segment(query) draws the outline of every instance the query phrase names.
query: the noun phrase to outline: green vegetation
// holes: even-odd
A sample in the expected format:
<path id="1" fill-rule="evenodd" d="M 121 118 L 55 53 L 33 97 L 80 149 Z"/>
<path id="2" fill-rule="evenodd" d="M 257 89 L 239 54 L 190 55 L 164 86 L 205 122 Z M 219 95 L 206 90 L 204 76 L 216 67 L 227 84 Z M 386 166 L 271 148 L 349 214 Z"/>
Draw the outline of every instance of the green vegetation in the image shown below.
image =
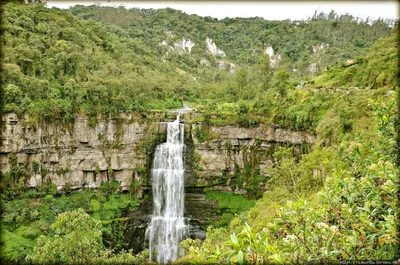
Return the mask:
<path id="1" fill-rule="evenodd" d="M 217 223 L 213 224 L 218 227 L 224 227 L 228 226 L 231 221 L 234 217 L 236 215 L 249 209 L 255 205 L 255 201 L 247 200 L 246 196 L 238 194 L 226 193 L 228 192 L 207 191 L 206 193 L 207 199 L 218 200 L 219 209 L 221 213 L 221 219 Z"/>
<path id="2" fill-rule="evenodd" d="M 59 263 L 67 264 L 90 263 L 101 252 L 101 230 L 100 232 L 101 223 L 91 217 L 81 209 L 70 211 L 60 214 L 55 223 L 51 225 L 51 234 L 47 239 L 43 236 L 38 238 L 37 247 L 35 248 L 34 255 L 28 256 L 28 260 L 31 260 L 35 263 L 45 263 L 49 260 Z"/>
<path id="3" fill-rule="evenodd" d="M 213 63 L 212 57 L 203 53 L 206 48 L 205 38 L 210 37 L 225 54 L 227 58 L 235 63 L 252 65 L 257 64 L 259 57 L 268 46 L 272 46 L 275 54 L 279 53 L 282 57 L 281 65 L 288 69 L 297 68 L 301 72 L 306 73 L 310 62 L 317 59 L 321 60 L 321 68 L 348 58 L 355 58 L 363 48 L 371 45 L 380 37 L 387 36 L 390 32 L 389 23 L 395 23 L 395 21 L 389 21 L 377 20 L 372 22 L 367 20 L 363 21 L 348 14 L 339 16 L 334 11 L 328 14 L 315 12 L 314 16 L 304 21 L 268 21 L 261 18 L 227 18 L 220 20 L 209 17 L 200 17 L 196 15 L 188 15 L 180 11 L 168 8 L 156 10 L 152 9 L 146 10 L 136 8 L 128 9 L 121 6 L 117 8 L 96 5 L 88 6 L 77 5 L 69 9 L 71 13 L 82 19 L 102 22 L 111 31 L 119 32 L 140 39 L 149 47 L 153 47 L 158 55 L 164 55 L 167 47 L 160 45 L 163 40 L 167 40 L 168 44 L 179 41 L 183 38 L 189 38 L 197 45 L 192 48 L 191 56 L 181 55 L 176 57 L 170 53 L 165 58 L 172 62 L 178 62 L 184 71 L 205 71 L 197 66 L 202 55 Z M 322 43 L 329 44 L 331 49 L 324 54 L 312 54 L 313 47 Z"/>
<path id="4" fill-rule="evenodd" d="M 218 201 L 222 215 L 220 221 L 209 227 L 205 241 L 188 239 L 180 243 L 185 253 L 176 263 L 220 264 L 307 263 L 335 263 L 345 260 L 399 260 L 399 235 L 397 231 L 399 182 L 395 140 L 399 140 L 399 113 L 394 107 L 399 94 L 398 71 L 398 21 L 363 21 L 348 15 L 317 13 L 307 21 L 267 21 L 261 18 L 228 18 L 220 20 L 190 15 L 171 9 L 150 10 L 78 5 L 67 10 L 49 9 L 39 1 L 27 1 L 31 4 L 8 3 L 4 6 L 2 47 L 3 55 L 1 109 L 5 113 L 27 114 L 32 124 L 38 121 L 71 123 L 78 116 L 87 117 L 92 125 L 99 118 L 113 118 L 123 113 L 140 112 L 145 120 L 150 111 L 180 108 L 184 101 L 204 114 L 191 118 L 190 123 L 200 122 L 193 134 L 201 144 L 214 140 L 210 127 L 232 124 L 244 127 L 256 127 L 261 124 L 274 129 L 286 128 L 316 134 L 316 142 L 307 153 L 294 156 L 294 148 L 279 148 L 272 153 L 273 165 L 265 169 L 269 177 L 262 177 L 256 165 L 260 158 L 254 155 L 259 143 L 243 151 L 243 168 L 235 167 L 232 186 L 246 190 L 251 201 L 240 195 L 207 191 L 207 197 Z M 35 189 L 30 189 L 24 185 L 33 172 L 45 176 L 48 172 L 38 161 L 20 165 L 15 154 L 9 154 L 9 172 L 0 172 L 1 181 L 2 215 L 1 263 L 40 263 L 44 261 L 66 263 L 142 264 L 148 262 L 148 251 L 133 257 L 128 251 L 124 233 L 126 226 L 126 212 L 139 206 L 135 196 L 139 183 L 133 182 L 127 194 L 121 192 L 121 187 L 116 180 L 102 184 L 99 189 L 73 192 L 69 183 L 61 193 L 53 183 L 47 183 Z M 141 142 L 139 147 L 149 160 L 159 134 Z M 206 37 L 210 37 L 227 56 L 214 55 L 206 51 Z M 185 37 L 196 43 L 190 53 L 173 46 Z M 141 177 L 149 170 L 150 164 L 147 160 L 146 167 L 135 168 Z M 271 45 L 275 54 L 271 57 L 264 52 Z M 117 149 L 121 146 L 118 140 L 111 148 Z M 68 173 L 68 167 L 59 171 Z"/>
<path id="5" fill-rule="evenodd" d="M 375 44 L 370 47 L 364 56 L 360 56 L 348 62 L 343 62 L 330 67 L 330 69 L 320 76 L 315 79 L 315 87 L 350 89 L 355 87 L 370 88 L 374 89 L 380 87 L 391 87 L 395 83 L 397 76 L 397 51 L 398 35 L 392 35 L 391 37 L 378 40 Z"/>
<path id="6" fill-rule="evenodd" d="M 218 20 L 190 15 L 171 9 L 147 10 L 92 6 L 76 6 L 67 11 L 46 8 L 43 4 L 20 5 L 9 3 L 5 6 L 3 24 L 5 34 L 3 40 L 4 56 L 3 60 L 4 74 L 4 112 L 14 112 L 20 115 L 27 113 L 32 120 L 49 120 L 60 119 L 67 122 L 73 120 L 77 114 L 93 118 L 115 116 L 124 112 L 177 108 L 185 101 L 200 105 L 211 112 L 215 112 L 221 103 L 234 104 L 242 100 L 250 111 L 253 106 L 258 112 L 266 110 L 262 105 L 269 102 L 265 98 L 277 93 L 282 100 L 301 79 L 308 79 L 316 73 L 309 73 L 309 65 L 317 61 L 320 71 L 335 63 L 342 63 L 345 59 L 368 60 L 359 56 L 379 38 L 389 36 L 393 31 L 385 21 L 378 20 L 369 25 L 369 21 L 360 21 L 348 15 L 338 16 L 334 13 L 326 14 L 316 14 L 307 21 L 294 22 L 286 21 L 267 21 L 259 18 Z M 387 59 L 392 61 L 391 67 L 383 68 L 382 64 L 370 63 L 368 82 L 377 74 L 377 85 L 390 83 L 395 76 L 396 56 L 393 56 L 393 49 L 386 49 L 381 52 L 389 55 L 377 61 L 385 63 Z M 189 38 L 196 43 L 191 53 L 172 51 L 160 43 L 167 39 L 170 46 L 183 38 Z M 206 37 L 211 37 L 226 54 L 225 59 L 206 52 Z M 266 45 L 272 46 L 281 59 L 277 66 L 271 68 L 268 55 L 263 55 Z M 219 60 L 231 61 L 236 64 L 235 74 L 219 68 Z M 248 126 L 256 125 L 257 119 L 250 119 L 249 114 L 243 113 L 238 119 Z M 322 42 L 330 46 L 321 52 L 312 52 Z M 395 44 L 391 43 L 380 43 L 381 47 Z M 202 58 L 208 60 L 209 64 L 201 64 Z M 278 101 L 271 106 L 280 106 L 282 102 Z"/>
<path id="7" fill-rule="evenodd" d="M 333 66 L 323 74 L 310 80 L 300 89 L 286 89 L 286 73 L 278 72 L 274 87 L 269 89 L 255 104 L 248 101 L 247 117 L 257 119 L 256 113 L 260 115 L 260 122 L 277 124 L 297 130 L 306 130 L 314 133 L 318 136 L 316 144 L 309 153 L 297 158 L 292 155 L 293 149 L 281 148 L 274 153 L 275 165 L 267 170 L 271 176 L 267 183 L 266 191 L 255 207 L 233 219 L 228 228 L 210 228 L 207 232 L 207 238 L 204 242 L 188 239 L 180 244 L 187 252 L 177 263 L 251 264 L 276 263 L 330 263 L 348 260 L 397 260 L 399 256 L 399 238 L 396 221 L 399 217 L 397 196 L 399 184 L 395 142 L 398 132 L 398 110 L 394 107 L 398 96 L 396 60 L 398 46 L 396 35 L 378 41 L 356 60 L 356 64 L 349 63 Z"/>
<path id="8" fill-rule="evenodd" d="M 43 264 L 50 261 L 65 264 L 99 264 L 100 262 L 104 264 L 126 263 L 133 264 L 153 264 L 148 258 L 148 252 L 144 252 L 135 257 L 126 252 L 122 252 L 118 254 L 114 254 L 110 251 L 105 250 L 102 244 L 101 222 L 92 218 L 80 208 L 78 210 L 68 211 L 59 215 L 55 223 L 50 226 L 51 234 L 46 237 L 42 235 L 38 239 L 37 246 L 35 247 L 33 255 L 27 257 L 28 262 Z"/>
<path id="9" fill-rule="evenodd" d="M 397 260 L 399 251 L 399 239 L 396 222 L 398 216 L 398 170 L 395 159 L 395 140 L 398 115 L 395 105 L 395 98 L 391 97 L 387 104 L 380 102 L 375 104 L 374 132 L 355 133 L 342 140 L 335 149 L 329 148 L 323 151 L 315 150 L 307 156 L 319 157 L 321 167 L 330 167 L 314 176 L 308 172 L 308 176 L 316 178 L 317 184 L 322 182 L 317 178 L 323 178 L 322 187 L 317 193 L 312 192 L 310 183 L 305 183 L 294 174 L 285 177 L 285 172 L 289 172 L 297 166 L 307 165 L 307 158 L 302 158 L 298 163 L 292 160 L 280 162 L 285 167 L 276 171 L 284 178 L 277 178 L 271 183 L 271 190 L 265 193 L 263 198 L 248 212 L 246 217 L 235 218 L 230 225 L 230 231 L 221 228 L 208 230 L 207 238 L 203 243 L 189 239 L 181 243 L 188 253 L 181 258 L 180 262 L 193 261 L 200 263 L 218 263 L 261 264 L 265 262 L 280 263 L 330 263 L 345 260 Z M 306 177 L 308 171 L 301 171 Z M 280 151 L 277 155 L 285 154 Z M 293 185 L 289 184 L 292 179 Z"/>
<path id="10" fill-rule="evenodd" d="M 3 60 L 4 74 L 4 112 L 15 112 L 20 115 L 27 113 L 33 119 L 61 119 L 65 121 L 71 121 L 76 113 L 92 117 L 114 115 L 124 112 L 147 109 L 177 108 L 182 106 L 181 100 L 177 95 L 182 93 L 174 91 L 179 87 L 192 86 L 190 80 L 177 74 L 171 66 L 166 65 L 138 40 L 133 38 L 124 38 L 108 31 L 105 27 L 95 22 L 78 20 L 71 13 L 47 9 L 42 4 L 28 5 L 18 5 L 10 3 L 5 6 L 3 25 L 5 32 L 3 40 L 4 56 Z"/>
<path id="11" fill-rule="evenodd" d="M 39 236 L 44 235 L 52 235 L 50 227 L 56 220 L 59 215 L 65 212 L 80 208 L 91 215 L 94 219 L 99 221 L 102 240 L 102 244 L 107 247 L 119 251 L 126 249 L 126 240 L 123 233 L 125 228 L 126 222 L 125 215 L 127 210 L 132 210 L 137 206 L 137 202 L 128 194 L 113 193 L 109 194 L 99 191 L 95 191 L 83 190 L 83 191 L 66 194 L 56 195 L 48 194 L 43 197 L 41 192 L 30 191 L 26 192 L 22 195 L 11 200 L 7 200 L 3 202 L 2 224 L 2 232 L 5 236 L 2 239 L 2 260 L 6 262 L 15 261 L 22 261 L 26 255 L 31 254 Z"/>

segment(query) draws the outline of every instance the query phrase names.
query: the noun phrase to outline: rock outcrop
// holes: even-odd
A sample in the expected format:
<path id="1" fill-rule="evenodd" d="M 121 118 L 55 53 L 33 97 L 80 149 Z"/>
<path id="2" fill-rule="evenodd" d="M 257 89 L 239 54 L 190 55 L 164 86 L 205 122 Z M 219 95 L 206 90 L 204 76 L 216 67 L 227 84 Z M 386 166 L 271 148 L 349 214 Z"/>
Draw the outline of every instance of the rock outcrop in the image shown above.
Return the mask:
<path id="1" fill-rule="evenodd" d="M 131 116 L 118 120 L 114 119 L 100 121 L 94 126 L 90 126 L 88 119 L 80 118 L 76 119 L 74 123 L 67 126 L 58 123 L 44 124 L 37 126 L 29 125 L 26 119 L 18 119 L 15 114 L 8 114 L 2 117 L 2 143 L 0 149 L 0 169 L 4 173 L 10 170 L 9 157 L 16 154 L 18 164 L 27 166 L 33 174 L 24 184 L 34 187 L 40 185 L 45 182 L 50 181 L 60 189 L 69 184 L 72 189 L 77 189 L 85 187 L 95 188 L 100 186 L 103 181 L 110 181 L 115 178 L 121 185 L 123 189 L 127 189 L 133 180 L 141 181 L 138 172 L 147 166 L 146 162 L 146 149 L 157 134 L 166 128 L 162 124 L 155 122 L 145 122 L 140 118 Z M 35 173 L 34 164 L 39 165 Z"/>
<path id="2" fill-rule="evenodd" d="M 282 59 L 280 54 L 275 54 L 274 56 L 274 51 L 272 47 L 273 46 L 268 46 L 264 52 L 264 54 L 268 54 L 268 55 L 270 59 L 270 65 L 273 67 Z"/>
<path id="3" fill-rule="evenodd" d="M 196 44 L 189 39 L 187 39 L 183 38 L 180 42 L 174 43 L 174 47 L 180 54 L 182 51 L 185 52 L 187 51 L 190 55 L 191 51 L 191 50 L 195 45 Z"/>
<path id="4" fill-rule="evenodd" d="M 197 158 L 197 176 L 193 185 L 206 187 L 215 186 L 226 190 L 229 179 L 234 173 L 237 168 L 242 169 L 249 165 L 258 169 L 261 175 L 268 176 L 267 169 L 273 165 L 272 155 L 279 146 L 294 146 L 296 152 L 301 153 L 302 147 L 314 144 L 316 137 L 305 132 L 294 131 L 260 125 L 256 127 L 245 128 L 237 126 L 206 126 L 199 124 L 192 124 L 191 133 L 195 148 L 195 154 Z M 208 141 L 202 142 L 197 138 L 199 129 L 208 136 Z"/>
<path id="5" fill-rule="evenodd" d="M 133 180 L 138 184 L 137 197 L 142 198 L 144 193 L 150 193 L 151 189 L 150 171 L 155 147 L 165 141 L 167 125 L 166 121 L 174 121 L 176 113 L 154 113 L 147 114 L 132 114 L 122 116 L 118 119 L 104 119 L 91 126 L 88 119 L 78 117 L 73 124 L 52 123 L 31 126 L 27 118 L 19 119 L 14 113 L 2 116 L 0 156 L 0 170 L 5 173 L 11 170 L 11 160 L 20 165 L 25 165 L 31 174 L 25 181 L 25 186 L 36 187 L 48 182 L 55 184 L 59 190 L 65 189 L 67 185 L 74 190 L 88 187 L 97 188 L 104 182 L 114 179 L 120 183 L 123 189 L 128 189 Z M 260 125 L 256 127 L 245 128 L 237 126 L 213 126 L 189 122 L 190 118 L 201 115 L 201 113 L 192 113 L 185 124 L 185 145 L 184 152 L 185 174 L 185 223 L 189 226 L 187 237 L 203 239 L 208 225 L 219 218 L 218 201 L 208 200 L 204 194 L 204 189 L 208 188 L 245 194 L 246 189 L 231 186 L 236 170 L 247 166 L 256 167 L 262 175 L 268 176 L 268 167 L 273 166 L 272 155 L 279 145 L 292 145 L 298 150 L 305 144 L 314 144 L 315 137 L 305 132 L 299 132 Z M 152 212 L 153 199 L 150 195 L 141 204 L 139 208 L 127 214 L 127 228 L 125 234 L 130 249 L 136 253 L 146 248 L 145 234 Z M 207 135 L 206 139 L 199 137 L 199 131 Z"/>
<path id="6" fill-rule="evenodd" d="M 218 55 L 225 56 L 225 52 L 217 48 L 216 44 L 215 43 L 211 38 L 207 37 L 206 40 L 206 45 L 207 51 L 214 55 Z"/>
<path id="7" fill-rule="evenodd" d="M 58 123 L 35 125 L 29 125 L 28 119 L 18 119 L 15 114 L 8 114 L 2 117 L 2 143 L 0 149 L 0 168 L 3 173 L 11 171 L 10 156 L 16 156 L 18 165 L 25 165 L 31 173 L 30 177 L 25 180 L 25 185 L 35 187 L 47 182 L 57 185 L 58 189 L 62 189 L 67 185 L 74 190 L 86 187 L 95 188 L 99 187 L 101 183 L 115 179 L 119 182 L 124 190 L 128 189 L 132 181 L 148 187 L 152 184 L 149 178 L 153 152 L 156 145 L 164 140 L 166 131 L 166 122 L 174 119 L 175 113 L 170 113 L 152 113 L 145 117 L 132 114 L 118 119 L 100 120 L 93 126 L 89 126 L 89 120 L 84 118 L 77 118 L 73 124 L 65 125 Z M 237 126 L 207 126 L 200 124 L 191 124 L 187 123 L 185 127 L 186 141 L 185 155 L 186 171 L 185 184 L 188 188 L 198 192 L 200 187 L 227 186 L 229 181 L 220 177 L 233 175 L 235 167 L 243 168 L 249 163 L 258 168 L 262 174 L 267 174 L 265 169 L 272 165 L 272 155 L 278 145 L 294 145 L 298 149 L 305 144 L 314 144 L 315 137 L 305 132 L 300 132 L 260 125 L 256 127 L 245 128 Z M 207 141 L 198 138 L 197 130 L 203 130 L 208 136 Z M 253 154 L 257 154 L 257 161 L 252 161 Z"/>
<path id="8" fill-rule="evenodd" d="M 225 69 L 229 71 L 230 73 L 234 73 L 235 69 L 235 64 L 227 62 L 223 60 L 219 60 L 217 61 L 218 65 L 218 69 L 220 70 Z"/>

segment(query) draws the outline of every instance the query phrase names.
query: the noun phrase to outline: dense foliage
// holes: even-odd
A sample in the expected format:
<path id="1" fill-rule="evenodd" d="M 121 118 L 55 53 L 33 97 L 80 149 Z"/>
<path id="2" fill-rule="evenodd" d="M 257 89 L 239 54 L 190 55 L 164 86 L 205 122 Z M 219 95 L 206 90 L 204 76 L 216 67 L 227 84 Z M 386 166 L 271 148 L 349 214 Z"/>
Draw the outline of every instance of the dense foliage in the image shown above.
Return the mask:
<path id="1" fill-rule="evenodd" d="M 116 116 L 124 112 L 179 108 L 185 102 L 203 112 L 187 122 L 201 122 L 203 126 L 195 132 L 198 141 L 207 143 L 213 139 L 206 127 L 234 124 L 244 127 L 265 125 L 311 132 L 317 136 L 316 144 L 305 154 L 294 158 L 292 148 L 280 148 L 272 155 L 274 164 L 266 169 L 269 177 L 263 179 L 261 188 L 259 171 L 235 168 L 237 185 L 246 190 L 249 198 L 262 198 L 257 201 L 248 201 L 244 196 L 207 191 L 207 197 L 218 201 L 222 217 L 208 229 L 205 241 L 187 239 L 181 244 L 185 254 L 177 263 L 220 263 L 259 264 L 264 262 L 281 263 L 330 263 L 345 260 L 398 260 L 399 235 L 397 231 L 399 182 L 396 161 L 395 141 L 399 129 L 398 112 L 394 107 L 398 96 L 398 37 L 393 34 L 398 28 L 395 21 L 362 21 L 351 16 L 317 13 L 306 21 L 269 21 L 259 18 L 217 19 L 186 14 L 172 9 L 149 10 L 91 6 L 76 6 L 66 11 L 46 8 L 39 0 L 33 4 L 8 3 L 4 9 L 2 45 L 4 55 L 2 77 L 3 92 L 1 106 L 6 113 L 14 112 L 21 116 L 27 114 L 32 121 L 58 121 L 71 122 L 78 114 L 92 119 Z M 118 182 L 105 183 L 96 191 L 72 192 L 67 186 L 62 193 L 50 182 L 32 191 L 24 185 L 28 177 L 38 172 L 39 164 L 23 165 L 18 163 L 16 155 L 12 153 L 9 160 L 10 172 L 1 172 L 2 223 L 1 262 L 44 262 L 50 259 L 59 263 L 142 264 L 149 261 L 147 250 L 136 257 L 128 253 L 124 236 L 126 212 L 138 206 L 137 200 L 131 194 L 121 193 Z M 191 51 L 168 48 L 187 37 L 196 44 Z M 226 55 L 214 55 L 206 51 L 206 37 L 211 38 Z M 272 58 L 263 53 L 267 46 L 272 46 L 275 54 Z M 235 71 L 230 72 L 229 63 L 235 63 Z M 309 70 L 316 63 L 316 72 Z"/>
<path id="2" fill-rule="evenodd" d="M 110 250 L 105 250 L 102 244 L 101 233 L 101 225 L 100 221 L 93 219 L 80 208 L 77 210 L 65 212 L 59 215 L 55 223 L 50 226 L 52 233 L 47 238 L 42 235 L 39 238 L 33 254 L 26 257 L 29 262 L 44 264 L 49 262 L 53 263 L 68 264 L 113 264 L 117 263 L 142 264 L 154 264 L 148 258 L 148 252 L 146 251 L 135 257 L 128 253 L 124 252 L 113 254 Z"/>
<path id="3" fill-rule="evenodd" d="M 296 168 L 293 159 L 283 168 L 277 168 L 277 174 L 281 175 L 272 183 L 271 188 L 258 203 L 256 207 L 231 222 L 231 233 L 222 228 L 208 230 L 207 239 L 202 243 L 188 239 L 181 244 L 187 251 L 187 255 L 181 258 L 180 262 L 259 264 L 269 262 L 282 264 L 293 263 L 330 263 L 345 260 L 395 260 L 399 258 L 399 237 L 396 221 L 399 217 L 398 208 L 398 170 L 395 159 L 395 129 L 398 124 L 398 114 L 395 108 L 395 98 L 391 97 L 387 104 L 383 103 L 375 104 L 376 119 L 373 132 L 355 133 L 342 140 L 337 149 L 329 148 L 323 151 L 316 150 L 307 156 L 321 157 L 319 161 L 311 160 L 319 164 L 323 169 L 316 176 L 306 171 L 298 171 L 305 176 L 299 179 L 296 175 L 285 176 L 285 172 Z M 310 183 L 303 183 L 307 177 L 323 184 L 323 188 L 316 193 L 309 192 Z M 301 167 L 307 163 L 304 157 L 296 164 Z"/>
<path id="4" fill-rule="evenodd" d="M 319 71 L 347 59 L 356 58 L 379 38 L 389 36 L 392 30 L 387 23 L 396 24 L 389 21 L 361 21 L 348 15 L 338 16 L 334 13 L 318 14 L 306 21 L 295 22 L 285 21 L 267 21 L 260 18 L 219 20 L 190 15 L 172 9 L 148 10 L 92 6 L 76 6 L 67 11 L 46 8 L 43 4 L 19 5 L 11 3 L 5 5 L 3 23 L 4 35 L 2 39 L 4 56 L 3 61 L 4 111 L 30 115 L 30 119 L 62 119 L 70 122 L 77 114 L 86 115 L 93 118 L 127 112 L 181 107 L 183 100 L 207 107 L 219 103 L 262 100 L 265 105 L 264 95 L 268 88 L 274 87 L 282 97 L 302 79 L 314 75 L 309 70 L 309 64 L 317 63 Z M 384 69 L 374 62 L 368 71 L 378 75 L 377 85 L 391 82 L 395 75 L 393 67 Z M 170 51 L 168 47 L 160 44 L 165 39 L 171 46 L 183 38 L 190 38 L 195 44 L 191 51 Z M 214 39 L 220 49 L 225 50 L 226 58 L 206 52 L 206 36 Z M 275 67 L 271 67 L 269 55 L 264 55 L 265 45 L 272 46 L 281 59 Z M 234 74 L 226 70 L 228 61 L 236 64 Z M 321 43 L 326 44 L 322 50 L 318 50 Z M 225 66 L 220 69 L 221 60 Z M 208 63 L 201 63 L 204 58 Z M 393 62 L 396 58 L 388 58 Z"/>
<path id="5" fill-rule="evenodd" d="M 206 194 L 208 199 L 214 200 L 218 201 L 218 204 L 220 211 L 221 216 L 219 220 L 213 224 L 219 227 L 223 227 L 228 226 L 235 215 L 250 209 L 254 206 L 255 202 L 254 200 L 247 200 L 245 196 L 240 194 L 235 194 L 223 192 L 213 191 L 208 191 Z"/>
<path id="6" fill-rule="evenodd" d="M 91 217 L 81 209 L 63 213 L 58 216 L 56 222 L 50 226 L 52 234 L 47 240 L 44 236 L 39 237 L 35 250 L 35 254 L 31 257 L 27 257 L 36 263 L 46 263 L 46 261 L 51 260 L 58 263 L 70 264 L 85 263 L 91 263 L 93 259 L 98 255 L 101 250 L 101 230 L 100 232 L 101 223 Z"/>
<path id="7" fill-rule="evenodd" d="M 97 5 L 87 6 L 76 5 L 70 9 L 73 14 L 83 19 L 103 22 L 111 28 L 116 29 L 115 25 L 120 26 L 132 37 L 142 39 L 145 44 L 155 49 L 162 56 L 166 49 L 159 44 L 167 38 L 165 32 L 171 32 L 168 41 L 179 41 L 183 38 L 189 38 L 196 44 L 193 48 L 190 58 L 180 58 L 180 64 L 185 63 L 189 66 L 195 62 L 200 60 L 200 56 L 205 56 L 206 42 L 207 37 L 211 38 L 226 55 L 228 59 L 239 64 L 256 64 L 259 56 L 267 46 L 272 46 L 275 52 L 281 54 L 283 63 L 288 69 L 299 68 L 301 72 L 307 72 L 309 63 L 314 60 L 319 59 L 324 62 L 320 65 L 322 69 L 331 64 L 347 58 L 353 58 L 357 56 L 362 48 L 370 46 L 379 37 L 387 36 L 390 32 L 389 23 L 393 24 L 396 21 L 385 21 L 381 20 L 373 21 L 363 21 L 350 15 L 338 15 L 333 11 L 328 14 L 316 12 L 313 17 L 303 21 L 269 21 L 258 17 L 252 18 L 227 18 L 220 20 L 209 17 L 202 17 L 195 15 L 188 15 L 180 11 L 168 8 L 155 10 L 150 8 L 146 10 L 135 8 L 127 9 L 122 6 L 116 8 Z M 312 54 L 313 47 L 322 43 L 330 44 L 331 50 L 327 50 L 327 54 Z M 169 56 L 171 61 L 175 60 L 173 56 Z"/>
<path id="8" fill-rule="evenodd" d="M 122 37 L 111 32 L 96 22 L 79 20 L 67 12 L 51 10 L 40 4 L 32 5 L 16 5 L 11 3 L 6 6 L 3 21 L 4 35 L 3 39 L 4 59 L 4 112 L 17 112 L 21 115 L 27 113 L 33 118 L 53 119 L 60 118 L 69 121 L 78 113 L 91 116 L 114 114 L 136 110 L 166 108 L 176 108 L 182 105 L 178 95 L 183 94 L 178 91 L 180 87 L 192 86 L 189 79 L 181 76 L 170 66 L 162 63 L 160 58 L 156 57 L 151 50 L 136 39 Z"/>
<path id="9" fill-rule="evenodd" d="M 343 88 L 347 89 L 356 87 L 369 88 L 375 89 L 375 88 L 388 86 L 391 87 L 396 83 L 398 72 L 398 52 L 398 35 L 392 35 L 392 37 L 380 39 L 368 49 L 367 53 L 356 58 L 333 66 L 327 72 L 315 79 L 315 87 L 334 88 Z"/>
<path id="10" fill-rule="evenodd" d="M 18 261 L 22 261 L 26 255 L 31 254 L 40 235 L 52 235 L 51 226 L 56 220 L 59 215 L 64 212 L 80 208 L 89 214 L 96 220 L 102 221 L 99 228 L 102 234 L 102 243 L 105 247 L 120 251 L 127 248 L 127 240 L 125 239 L 124 232 L 126 225 L 125 211 L 131 210 L 137 207 L 137 203 L 135 199 L 128 194 L 119 194 L 118 192 L 98 191 L 65 192 L 62 194 L 58 194 L 55 185 L 49 184 L 42 187 L 38 190 L 32 190 L 26 189 L 18 195 L 9 195 L 3 189 L 2 194 L 2 240 L 2 245 L 1 249 L 3 262 Z"/>

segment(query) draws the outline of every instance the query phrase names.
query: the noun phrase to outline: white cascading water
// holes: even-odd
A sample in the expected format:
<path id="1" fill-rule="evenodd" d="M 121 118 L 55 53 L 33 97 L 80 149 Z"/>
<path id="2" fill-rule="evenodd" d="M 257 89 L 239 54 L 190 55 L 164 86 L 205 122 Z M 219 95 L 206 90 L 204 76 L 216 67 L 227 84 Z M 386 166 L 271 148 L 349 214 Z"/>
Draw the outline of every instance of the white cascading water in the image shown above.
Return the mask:
<path id="1" fill-rule="evenodd" d="M 160 264 L 165 264 L 177 260 L 179 256 L 179 243 L 185 235 L 187 230 L 184 220 L 184 174 L 183 159 L 184 137 L 184 125 L 180 123 L 180 114 L 189 110 L 187 108 L 179 110 L 175 121 L 168 123 L 167 134 L 167 142 L 156 147 L 152 171 L 153 211 L 153 215 L 146 233 L 149 240 L 150 259 L 153 260 L 156 254 L 156 261 Z"/>

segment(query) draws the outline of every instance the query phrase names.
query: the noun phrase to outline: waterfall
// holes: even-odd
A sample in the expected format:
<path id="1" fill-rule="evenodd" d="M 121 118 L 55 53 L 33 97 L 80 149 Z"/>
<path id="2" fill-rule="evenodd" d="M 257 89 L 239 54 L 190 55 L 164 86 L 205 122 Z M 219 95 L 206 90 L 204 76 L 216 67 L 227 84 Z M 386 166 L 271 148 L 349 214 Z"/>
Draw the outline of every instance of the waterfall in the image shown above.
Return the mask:
<path id="1" fill-rule="evenodd" d="M 153 202 L 154 206 L 152 218 L 146 233 L 149 240 L 150 259 L 154 259 L 155 255 L 158 263 L 163 264 L 177 260 L 179 256 L 178 244 L 186 234 L 187 229 L 184 223 L 184 177 L 183 156 L 184 138 L 184 125 L 180 123 L 180 116 L 186 108 L 179 111 L 175 121 L 168 123 L 167 132 L 167 142 L 156 147 L 152 171 L 152 180 Z"/>

